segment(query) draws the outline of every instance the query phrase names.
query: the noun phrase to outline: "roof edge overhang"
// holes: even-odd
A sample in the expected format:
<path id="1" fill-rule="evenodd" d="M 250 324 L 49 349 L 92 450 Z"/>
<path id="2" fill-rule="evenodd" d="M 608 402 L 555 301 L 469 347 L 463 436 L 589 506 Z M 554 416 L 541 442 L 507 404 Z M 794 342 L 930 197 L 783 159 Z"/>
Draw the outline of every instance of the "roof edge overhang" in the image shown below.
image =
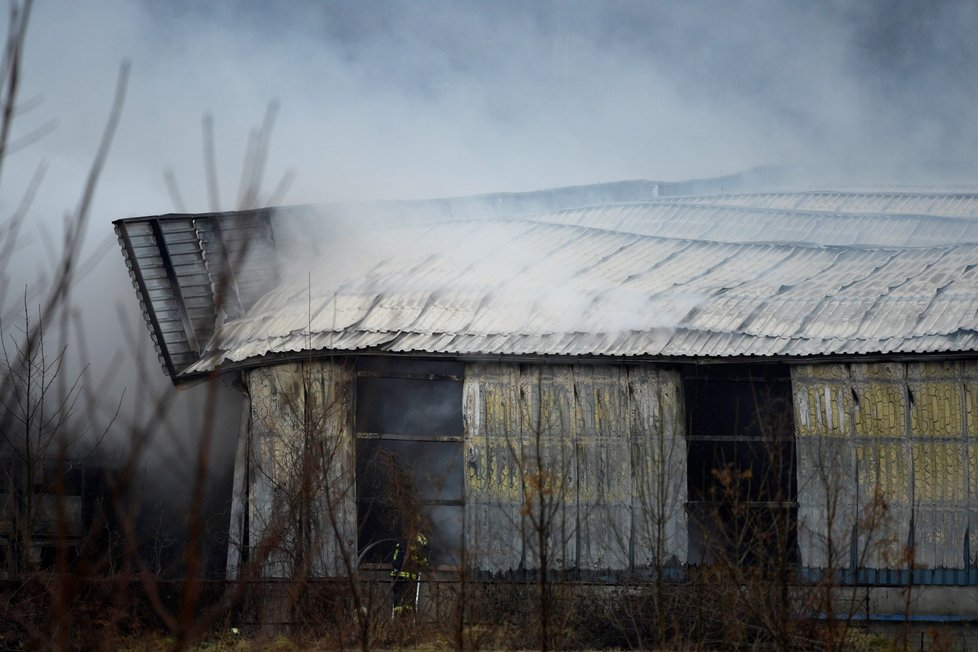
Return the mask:
<path id="1" fill-rule="evenodd" d="M 518 354 L 468 354 L 429 352 L 399 352 L 370 349 L 355 350 L 326 350 L 311 352 L 272 353 L 257 358 L 224 364 L 210 371 L 178 375 L 172 380 L 177 387 L 187 387 L 230 373 L 242 372 L 261 367 L 331 358 L 371 356 L 436 359 L 449 359 L 466 362 L 515 362 L 546 365 L 573 364 L 597 365 L 602 364 L 629 364 L 642 365 L 655 364 L 671 366 L 754 364 L 780 364 L 785 365 L 896 362 L 929 362 L 978 360 L 978 351 L 966 351 L 803 355 L 791 356 L 787 355 L 675 356 L 637 356 Z"/>

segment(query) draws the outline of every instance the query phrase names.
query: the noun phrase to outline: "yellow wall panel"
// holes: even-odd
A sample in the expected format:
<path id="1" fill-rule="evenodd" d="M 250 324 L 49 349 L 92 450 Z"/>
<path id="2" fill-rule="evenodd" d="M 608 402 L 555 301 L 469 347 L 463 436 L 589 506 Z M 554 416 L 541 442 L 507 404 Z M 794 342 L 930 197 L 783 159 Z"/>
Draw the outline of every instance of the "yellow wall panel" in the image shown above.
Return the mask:
<path id="1" fill-rule="evenodd" d="M 972 501 L 978 497 L 978 445 L 974 444 L 968 444 L 968 460 L 970 484 L 969 489 Z"/>
<path id="2" fill-rule="evenodd" d="M 823 457 L 813 457 L 810 452 L 823 450 L 829 441 L 847 447 L 856 461 L 854 481 L 841 457 L 836 482 L 843 491 L 853 481 L 858 494 L 858 506 L 854 490 L 843 511 L 864 517 L 877 494 L 887 504 L 885 519 L 870 533 L 859 519 L 859 555 L 869 555 L 860 562 L 868 566 L 895 567 L 908 535 L 914 507 L 916 511 L 918 557 L 927 567 L 961 567 L 961 552 L 970 517 L 966 515 L 978 496 L 978 363 L 926 362 L 817 365 L 807 365 L 791 370 L 799 451 L 810 453 L 799 457 L 799 540 L 804 564 L 828 564 L 823 542 L 828 531 L 820 492 L 809 490 L 810 486 L 818 488 Z M 827 406 L 840 401 L 850 426 L 841 436 Z"/>
<path id="3" fill-rule="evenodd" d="M 847 368 L 843 365 L 834 364 L 818 364 L 814 365 L 799 365 L 794 375 L 801 377 L 809 377 L 813 379 L 832 380 L 847 380 L 849 375 Z"/>
<path id="4" fill-rule="evenodd" d="M 856 452 L 858 471 L 857 480 L 861 497 L 865 500 L 874 495 L 877 489 L 884 500 L 891 505 L 910 503 L 909 482 L 909 466 L 903 445 L 896 443 L 870 443 L 856 445 Z"/>
<path id="5" fill-rule="evenodd" d="M 540 544 L 529 534 L 543 496 L 551 509 L 548 541 L 553 565 L 592 568 L 628 568 L 633 550 L 636 566 L 652 558 L 686 558 L 685 482 L 685 450 L 679 376 L 647 367 L 619 368 L 615 366 L 482 364 L 468 364 L 463 387 L 466 429 L 466 533 L 471 561 L 483 569 L 503 570 L 523 563 L 532 568 Z M 663 507 L 668 524 L 668 541 L 652 542 L 647 535 L 650 517 L 639 499 L 662 485 L 677 481 Z M 664 442 L 666 454 L 656 459 L 655 442 Z"/>
<path id="6" fill-rule="evenodd" d="M 961 402 L 959 384 L 951 381 L 913 384 L 910 388 L 914 398 L 911 408 L 911 433 L 915 436 L 934 436 L 945 437 L 961 435 Z"/>
<path id="7" fill-rule="evenodd" d="M 961 444 L 931 443 L 913 443 L 912 453 L 914 476 L 914 494 L 915 502 L 926 501 L 938 502 L 961 501 L 966 500 L 963 450 Z"/>
<path id="8" fill-rule="evenodd" d="M 965 365 L 958 362 L 945 361 L 941 362 L 931 361 L 929 362 L 907 363 L 907 376 L 912 380 L 918 379 L 927 381 L 939 379 L 956 379 L 966 372 Z"/>
<path id="9" fill-rule="evenodd" d="M 978 384 L 972 381 L 964 382 L 966 419 L 967 433 L 973 437 L 978 437 Z"/>
<path id="10" fill-rule="evenodd" d="M 894 380 L 900 380 L 905 378 L 906 372 L 905 365 L 898 363 L 858 363 L 850 365 L 850 370 L 852 378 L 857 381 Z"/>
<path id="11" fill-rule="evenodd" d="M 857 389 L 859 400 L 855 408 L 855 427 L 857 435 L 867 436 L 902 437 L 905 433 L 905 403 L 903 386 L 891 383 L 868 383 Z"/>
<path id="12" fill-rule="evenodd" d="M 803 385 L 795 391 L 800 400 L 795 400 L 795 416 L 796 430 L 799 435 L 821 435 L 844 436 L 848 434 L 850 429 L 851 395 L 846 384 L 839 382 L 811 382 L 799 381 Z"/>

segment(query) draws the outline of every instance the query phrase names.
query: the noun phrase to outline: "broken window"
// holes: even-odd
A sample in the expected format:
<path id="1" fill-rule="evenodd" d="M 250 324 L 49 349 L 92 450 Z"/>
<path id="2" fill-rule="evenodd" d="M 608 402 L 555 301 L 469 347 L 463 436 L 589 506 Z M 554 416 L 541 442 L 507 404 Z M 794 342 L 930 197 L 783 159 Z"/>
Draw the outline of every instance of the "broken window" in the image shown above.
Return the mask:
<path id="1" fill-rule="evenodd" d="M 429 560 L 434 565 L 457 565 L 461 558 L 464 491 L 462 460 L 463 421 L 462 416 L 462 381 L 464 370 L 462 363 L 375 357 L 363 357 L 358 361 L 356 405 L 357 457 L 357 503 L 360 550 L 367 550 L 364 561 L 383 562 L 394 541 L 422 532 L 429 541 Z"/>
<path id="2" fill-rule="evenodd" d="M 794 469 L 794 443 L 790 377 L 787 368 L 779 365 L 718 365 L 697 367 L 684 374 L 688 453 L 689 560 L 693 563 L 769 564 L 796 561 L 796 536 L 797 486 Z"/>

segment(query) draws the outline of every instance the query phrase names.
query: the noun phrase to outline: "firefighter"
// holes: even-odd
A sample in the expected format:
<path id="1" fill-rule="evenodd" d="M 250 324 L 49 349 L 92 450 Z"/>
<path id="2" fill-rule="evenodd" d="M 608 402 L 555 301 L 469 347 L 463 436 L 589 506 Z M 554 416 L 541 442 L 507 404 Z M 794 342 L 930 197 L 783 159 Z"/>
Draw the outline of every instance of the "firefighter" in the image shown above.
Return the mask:
<path id="1" fill-rule="evenodd" d="M 390 573 L 392 580 L 393 607 L 392 611 L 393 617 L 416 611 L 420 589 L 420 581 L 421 571 L 426 568 L 428 564 L 427 553 L 428 541 L 426 536 L 419 532 L 415 537 L 407 542 L 398 541 L 395 545 L 392 560 L 392 569 Z"/>

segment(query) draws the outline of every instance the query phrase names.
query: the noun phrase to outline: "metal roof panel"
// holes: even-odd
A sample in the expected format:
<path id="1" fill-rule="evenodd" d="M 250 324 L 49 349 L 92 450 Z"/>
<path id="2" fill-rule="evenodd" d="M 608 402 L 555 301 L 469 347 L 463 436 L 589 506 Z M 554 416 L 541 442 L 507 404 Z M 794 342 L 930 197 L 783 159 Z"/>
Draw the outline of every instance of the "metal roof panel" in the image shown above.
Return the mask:
<path id="1" fill-rule="evenodd" d="M 730 195 L 558 210 L 516 219 L 439 216 L 364 226 L 345 223 L 294 222 L 292 213 L 267 212 L 267 223 L 246 220 L 237 231 L 233 217 L 191 216 L 156 218 L 170 257 L 164 262 L 149 222 L 124 221 L 132 246 L 126 264 L 143 275 L 138 291 L 149 323 L 156 321 L 155 339 L 187 368 L 185 374 L 202 373 L 226 363 L 259 362 L 267 356 L 315 351 L 410 351 L 467 355 L 578 355 L 698 357 L 847 355 L 968 351 L 975 346 L 978 309 L 978 246 L 959 242 L 978 239 L 978 218 L 972 219 L 977 196 L 885 193 L 780 193 L 748 196 Z M 213 324 L 214 267 L 231 247 L 243 247 L 250 233 L 259 234 L 266 246 L 256 258 L 246 257 L 235 273 L 244 311 L 220 326 L 196 361 L 182 319 Z M 174 274 L 180 288 L 179 297 L 171 291 Z M 322 237 L 308 235 L 307 229 L 322 230 Z"/>

